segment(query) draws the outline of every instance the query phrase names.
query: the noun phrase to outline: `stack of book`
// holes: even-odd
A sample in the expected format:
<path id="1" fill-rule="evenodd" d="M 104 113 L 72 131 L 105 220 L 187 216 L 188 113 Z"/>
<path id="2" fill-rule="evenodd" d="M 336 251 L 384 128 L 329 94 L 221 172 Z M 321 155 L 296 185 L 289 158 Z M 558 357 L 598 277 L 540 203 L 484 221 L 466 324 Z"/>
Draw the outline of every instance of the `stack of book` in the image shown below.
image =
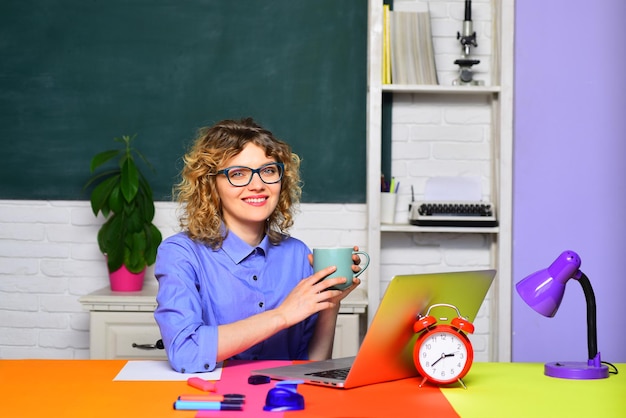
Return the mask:
<path id="1" fill-rule="evenodd" d="M 419 12 L 399 11 L 391 11 L 388 5 L 384 5 L 383 58 L 383 84 L 413 84 L 434 85 L 438 84 L 432 40 L 430 15 L 428 11 Z"/>

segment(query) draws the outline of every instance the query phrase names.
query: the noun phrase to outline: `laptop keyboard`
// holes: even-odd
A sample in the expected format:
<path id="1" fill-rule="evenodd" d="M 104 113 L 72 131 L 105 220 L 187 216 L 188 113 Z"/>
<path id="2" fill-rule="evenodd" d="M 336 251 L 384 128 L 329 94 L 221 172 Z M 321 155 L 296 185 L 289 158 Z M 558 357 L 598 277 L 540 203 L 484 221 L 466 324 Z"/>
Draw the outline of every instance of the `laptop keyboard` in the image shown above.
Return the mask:
<path id="1" fill-rule="evenodd" d="M 346 368 L 342 368 L 338 369 L 328 370 L 317 372 L 307 373 L 306 375 L 324 378 L 331 378 L 336 379 L 345 380 L 350 370 L 350 366 Z"/>

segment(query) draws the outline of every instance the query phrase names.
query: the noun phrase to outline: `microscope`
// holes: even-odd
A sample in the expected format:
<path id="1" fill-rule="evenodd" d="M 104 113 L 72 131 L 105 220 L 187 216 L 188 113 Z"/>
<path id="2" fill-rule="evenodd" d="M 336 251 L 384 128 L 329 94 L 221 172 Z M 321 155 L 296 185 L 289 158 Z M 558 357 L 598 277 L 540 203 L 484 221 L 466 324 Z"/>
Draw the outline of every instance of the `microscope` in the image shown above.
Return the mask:
<path id="1" fill-rule="evenodd" d="M 480 63 L 480 61 L 475 59 L 470 59 L 470 47 L 477 47 L 476 36 L 476 32 L 473 31 L 473 24 L 471 18 L 471 0 L 465 0 L 465 9 L 463 27 L 462 33 L 457 32 L 457 38 L 460 42 L 462 47 L 462 58 L 455 60 L 453 63 L 459 65 L 459 75 L 457 79 L 453 80 L 453 85 L 483 85 L 483 80 L 474 80 L 472 66 Z"/>

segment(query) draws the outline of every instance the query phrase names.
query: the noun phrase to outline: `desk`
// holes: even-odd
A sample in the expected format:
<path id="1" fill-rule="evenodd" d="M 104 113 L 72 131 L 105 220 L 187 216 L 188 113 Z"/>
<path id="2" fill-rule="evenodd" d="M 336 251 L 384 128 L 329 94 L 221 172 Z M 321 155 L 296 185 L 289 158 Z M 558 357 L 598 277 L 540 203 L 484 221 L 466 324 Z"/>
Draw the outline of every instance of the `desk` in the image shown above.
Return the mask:
<path id="1" fill-rule="evenodd" d="M 455 417 L 603 417 L 626 417 L 626 364 L 616 365 L 623 373 L 605 379 L 590 381 L 576 381 L 543 377 L 543 365 L 518 363 L 476 363 L 464 380 L 467 390 L 456 385 L 440 390 L 434 387 L 418 388 L 419 377 L 347 390 L 301 385 L 298 391 L 305 396 L 306 410 L 283 414 L 262 411 L 265 395 L 274 384 L 252 386 L 245 383 L 249 372 L 254 368 L 278 365 L 286 362 L 265 361 L 261 362 L 239 362 L 226 365 L 218 389 L 220 393 L 242 392 L 247 395 L 245 410 L 240 412 L 215 412 L 215 416 L 244 417 L 395 417 L 418 416 Z M 0 416 L 15 418 L 40 417 L 85 417 L 92 418 L 107 417 L 167 417 L 190 418 L 196 414 L 192 411 L 174 411 L 172 405 L 179 394 L 199 392 L 182 381 L 160 381 L 138 382 L 113 380 L 125 364 L 125 360 L 0 360 Z"/>
<path id="2" fill-rule="evenodd" d="M 167 359 L 164 350 L 138 348 L 137 344 L 142 346 L 155 344 L 161 337 L 159 329 L 154 318 L 154 311 L 157 305 L 156 298 L 158 286 L 149 285 L 137 292 L 114 292 L 107 287 L 86 295 L 79 299 L 84 308 L 90 311 L 90 355 L 92 359 Z M 363 289 L 357 289 L 342 301 L 337 320 L 332 356 L 336 358 L 356 355 L 360 344 L 361 325 L 365 318 L 367 299 Z"/>

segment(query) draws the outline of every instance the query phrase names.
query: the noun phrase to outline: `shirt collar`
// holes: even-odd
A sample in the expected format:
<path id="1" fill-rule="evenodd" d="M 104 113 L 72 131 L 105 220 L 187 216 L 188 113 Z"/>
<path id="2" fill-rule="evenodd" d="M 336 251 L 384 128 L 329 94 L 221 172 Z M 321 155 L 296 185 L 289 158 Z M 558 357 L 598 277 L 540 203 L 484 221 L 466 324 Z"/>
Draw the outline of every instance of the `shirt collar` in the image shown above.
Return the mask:
<path id="1" fill-rule="evenodd" d="M 265 235 L 261 242 L 255 247 L 251 246 L 245 242 L 239 237 L 231 231 L 227 231 L 227 235 L 222 244 L 222 250 L 237 264 L 241 263 L 246 258 L 256 251 L 260 251 L 262 255 L 266 255 L 270 245 L 269 239 L 267 235 Z"/>

